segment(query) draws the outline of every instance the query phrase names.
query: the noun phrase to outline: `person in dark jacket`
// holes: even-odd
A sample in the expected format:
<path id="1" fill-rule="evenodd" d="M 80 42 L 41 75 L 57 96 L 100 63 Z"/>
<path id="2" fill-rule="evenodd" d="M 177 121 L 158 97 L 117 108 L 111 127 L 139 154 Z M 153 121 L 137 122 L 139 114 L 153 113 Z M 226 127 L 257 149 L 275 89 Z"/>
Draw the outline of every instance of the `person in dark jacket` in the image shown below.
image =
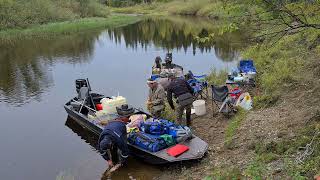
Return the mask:
<path id="1" fill-rule="evenodd" d="M 129 153 L 129 151 L 127 143 L 127 133 L 126 126 L 125 122 L 119 120 L 116 120 L 109 122 L 105 127 L 99 138 L 99 149 L 104 159 L 107 160 L 109 167 L 113 166 L 115 160 L 115 163 L 120 163 L 121 165 L 125 163 L 128 157 Z"/>
<path id="2" fill-rule="evenodd" d="M 186 82 L 186 80 L 180 78 L 176 78 L 173 74 L 169 74 L 170 83 L 167 89 L 167 99 L 170 106 L 170 107 L 176 111 L 177 121 L 177 123 L 182 124 L 182 116 L 185 108 L 186 112 L 186 125 L 189 126 L 191 125 L 191 107 L 193 100 L 193 90 L 191 86 Z M 173 104 L 172 95 L 177 99 L 177 107 L 175 108 Z"/>
<path id="3" fill-rule="evenodd" d="M 152 68 L 152 74 L 160 74 L 161 72 L 162 66 L 161 61 L 162 61 L 160 56 L 158 56 L 155 58 L 155 62 Z"/>
<path id="4" fill-rule="evenodd" d="M 179 65 L 172 63 L 173 59 L 172 61 L 172 53 L 167 53 L 165 59 L 165 63 L 162 64 L 163 69 L 181 69 L 183 72 L 183 67 Z"/>

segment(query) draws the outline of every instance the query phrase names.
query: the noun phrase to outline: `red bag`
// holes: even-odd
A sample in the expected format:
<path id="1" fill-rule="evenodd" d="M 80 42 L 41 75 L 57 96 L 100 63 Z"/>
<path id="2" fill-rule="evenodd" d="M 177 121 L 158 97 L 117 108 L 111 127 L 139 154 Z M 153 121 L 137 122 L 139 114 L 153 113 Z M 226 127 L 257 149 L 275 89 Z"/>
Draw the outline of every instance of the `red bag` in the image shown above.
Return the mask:
<path id="1" fill-rule="evenodd" d="M 180 155 L 189 150 L 189 147 L 184 145 L 178 144 L 174 146 L 168 149 L 167 148 L 167 153 L 171 156 L 176 157 Z"/>
<path id="2" fill-rule="evenodd" d="M 102 104 L 96 104 L 96 110 L 98 111 L 103 110 Z"/>

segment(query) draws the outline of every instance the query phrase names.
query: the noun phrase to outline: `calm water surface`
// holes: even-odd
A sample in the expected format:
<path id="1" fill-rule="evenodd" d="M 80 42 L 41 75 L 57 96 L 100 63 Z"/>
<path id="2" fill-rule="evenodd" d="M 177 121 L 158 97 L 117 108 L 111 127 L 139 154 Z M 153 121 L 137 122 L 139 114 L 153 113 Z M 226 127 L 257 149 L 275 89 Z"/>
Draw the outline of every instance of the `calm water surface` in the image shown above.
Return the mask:
<path id="1" fill-rule="evenodd" d="M 93 90 L 109 95 L 121 95 L 127 97 L 128 102 L 139 107 L 143 107 L 147 94 L 146 78 L 150 75 L 155 56 L 159 55 L 163 57 L 168 50 L 172 51 L 174 63 L 181 65 L 187 70 L 191 70 L 196 74 L 209 73 L 212 68 L 220 69 L 227 69 L 235 66 L 239 56 L 238 50 L 242 46 L 240 33 L 228 34 L 215 40 L 214 45 L 200 46 L 194 41 L 194 36 L 200 36 L 217 31 L 214 23 L 205 20 L 176 17 L 149 19 L 125 27 L 79 34 L 71 37 L 60 37 L 50 40 L 32 40 L 22 41 L 12 46 L 2 45 L 0 51 L 0 111 L 1 115 L 0 138 L 1 147 L 0 160 L 0 173 L 1 179 L 28 179 L 33 180 L 54 179 L 60 175 L 71 175 L 78 179 L 100 179 L 106 168 L 106 163 L 95 149 L 95 138 L 72 121 L 67 120 L 67 115 L 63 108 L 63 104 L 76 94 L 74 80 L 78 78 L 89 78 Z M 160 167 L 147 165 L 137 160 L 131 159 L 128 167 L 122 169 L 114 175 L 112 179 L 126 179 L 130 177 L 141 179 L 149 179 L 157 176 L 162 172 Z"/>

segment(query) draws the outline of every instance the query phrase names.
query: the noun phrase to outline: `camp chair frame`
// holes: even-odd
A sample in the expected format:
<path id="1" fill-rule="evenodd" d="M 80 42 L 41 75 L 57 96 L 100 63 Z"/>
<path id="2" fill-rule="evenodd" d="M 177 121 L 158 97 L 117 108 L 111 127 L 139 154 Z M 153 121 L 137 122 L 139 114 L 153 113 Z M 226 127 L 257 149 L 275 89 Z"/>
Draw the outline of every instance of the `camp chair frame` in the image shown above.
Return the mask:
<path id="1" fill-rule="evenodd" d="M 212 110 L 213 116 L 215 115 L 214 110 L 214 104 L 219 108 L 218 112 L 222 112 L 223 109 L 226 108 L 230 108 L 231 110 L 229 111 L 227 110 L 226 114 L 228 115 L 233 111 L 235 110 L 233 105 L 230 101 L 230 97 L 228 96 L 232 93 L 229 93 L 229 90 L 227 86 L 219 86 L 211 85 L 211 93 L 212 97 L 211 98 Z M 222 103 L 220 107 L 219 104 L 219 103 Z"/>
<path id="2" fill-rule="evenodd" d="M 197 83 L 201 83 L 202 89 L 199 91 L 194 93 L 194 95 L 193 95 L 195 100 L 199 98 L 200 97 L 202 99 L 208 99 L 209 95 L 208 88 L 208 82 L 204 79 L 206 79 L 207 75 L 203 74 L 205 75 L 197 75 L 199 76 L 193 75 L 193 74 L 190 70 L 185 76 L 185 78 L 188 82 L 188 84 L 190 80 L 193 80 L 197 82 Z"/>
<path id="3" fill-rule="evenodd" d="M 197 98 L 198 100 L 200 96 L 200 99 L 208 99 L 209 95 L 208 88 L 208 84 L 203 85 L 204 88 L 200 91 L 195 93 L 194 96 L 195 101 Z"/>

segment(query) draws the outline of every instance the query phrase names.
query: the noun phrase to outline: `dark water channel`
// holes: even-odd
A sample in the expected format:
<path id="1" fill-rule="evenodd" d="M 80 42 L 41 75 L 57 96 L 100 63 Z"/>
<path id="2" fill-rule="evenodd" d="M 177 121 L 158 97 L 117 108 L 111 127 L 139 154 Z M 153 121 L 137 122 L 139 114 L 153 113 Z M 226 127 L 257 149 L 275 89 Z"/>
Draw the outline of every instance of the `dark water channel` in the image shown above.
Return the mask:
<path id="1" fill-rule="evenodd" d="M 238 49 L 242 46 L 241 33 L 227 34 L 216 39 L 213 45 L 199 46 L 194 39 L 194 35 L 203 35 L 217 31 L 215 24 L 207 20 L 176 17 L 169 18 L 153 19 L 144 20 L 135 24 L 120 28 L 84 33 L 67 37 L 57 37 L 51 40 L 43 40 L 37 39 L 21 41 L 13 45 L 0 45 L 0 118 L 1 122 L 0 131 L 0 142 L 1 146 L 0 161 L 0 179 L 26 179 L 34 180 L 55 179 L 60 175 L 69 175 L 77 179 L 85 180 L 100 179 L 106 168 L 106 163 L 95 149 L 95 138 L 76 124 L 67 119 L 67 115 L 63 108 L 63 104 L 75 94 L 74 79 L 88 77 L 91 81 L 92 89 L 108 95 L 124 95 L 130 103 L 143 108 L 147 93 L 146 79 L 150 74 L 154 58 L 158 55 L 163 57 L 168 50 L 172 51 L 174 62 L 181 65 L 187 70 L 191 70 L 196 74 L 209 73 L 212 68 L 219 70 L 234 67 L 239 57 Z M 128 167 L 122 169 L 114 175 L 112 179 L 126 179 L 130 178 L 147 179 L 158 176 L 162 171 L 161 167 L 147 165 L 139 161 L 131 159 Z"/>

